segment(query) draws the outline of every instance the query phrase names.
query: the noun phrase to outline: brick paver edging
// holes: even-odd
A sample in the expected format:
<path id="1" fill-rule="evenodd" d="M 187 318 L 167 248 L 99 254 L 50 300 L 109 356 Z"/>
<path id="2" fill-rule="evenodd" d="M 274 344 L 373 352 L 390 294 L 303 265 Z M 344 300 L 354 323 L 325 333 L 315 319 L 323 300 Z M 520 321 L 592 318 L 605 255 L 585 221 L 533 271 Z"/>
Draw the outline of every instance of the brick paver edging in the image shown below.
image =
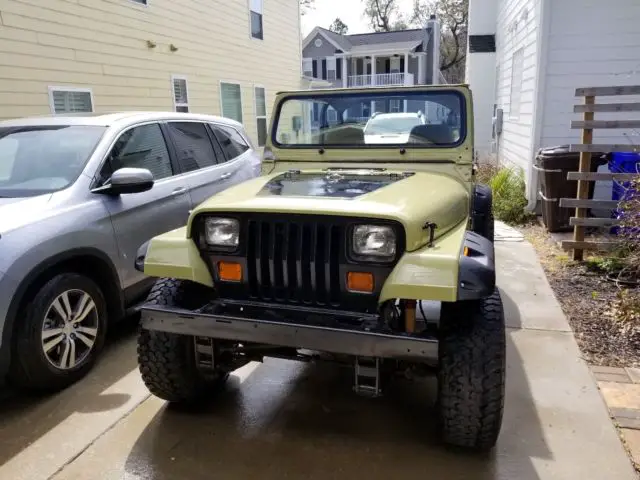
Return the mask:
<path id="1" fill-rule="evenodd" d="M 622 439 L 637 469 L 640 470 L 640 368 L 633 368 L 590 366 L 593 374 L 614 422 L 619 429 Z"/>

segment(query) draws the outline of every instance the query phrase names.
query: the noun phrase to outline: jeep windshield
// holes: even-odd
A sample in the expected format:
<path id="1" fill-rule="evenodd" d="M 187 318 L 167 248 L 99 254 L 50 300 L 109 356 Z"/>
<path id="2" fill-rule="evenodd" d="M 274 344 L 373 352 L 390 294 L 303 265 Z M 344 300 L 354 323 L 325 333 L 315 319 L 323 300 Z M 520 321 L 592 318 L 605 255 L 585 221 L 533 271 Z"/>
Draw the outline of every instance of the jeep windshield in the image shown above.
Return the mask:
<path id="1" fill-rule="evenodd" d="M 32 126 L 0 127 L 0 197 L 29 197 L 49 193 L 66 188 L 77 180 L 106 128 L 102 126 L 58 125 L 54 126 Z"/>
<path id="2" fill-rule="evenodd" d="M 346 147 L 387 148 L 392 145 L 401 146 L 443 148 L 459 146 L 464 140 L 465 133 L 464 110 L 464 97 L 456 91 L 437 90 L 429 91 L 397 90 L 386 92 L 331 93 L 313 92 L 287 97 L 279 104 L 272 140 L 275 145 L 282 148 L 293 147 Z"/>

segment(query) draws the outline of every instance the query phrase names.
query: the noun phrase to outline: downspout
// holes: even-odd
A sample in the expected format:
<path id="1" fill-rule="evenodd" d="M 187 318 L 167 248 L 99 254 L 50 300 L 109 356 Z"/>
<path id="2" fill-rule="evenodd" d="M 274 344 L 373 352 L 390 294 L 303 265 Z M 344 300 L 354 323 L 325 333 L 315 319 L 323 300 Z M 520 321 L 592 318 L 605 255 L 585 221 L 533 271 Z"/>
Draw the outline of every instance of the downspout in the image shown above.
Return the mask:
<path id="1" fill-rule="evenodd" d="M 535 159 L 534 155 L 541 146 L 542 134 L 544 124 L 547 62 L 549 46 L 549 38 L 551 10 L 551 0 L 541 0 L 539 4 L 540 6 L 539 16 L 540 20 L 539 27 L 536 34 L 536 43 L 538 47 L 538 59 L 536 67 L 536 79 L 534 89 L 535 94 L 534 117 L 534 121 L 530 147 L 531 155 L 527 173 L 527 183 L 529 187 L 527 194 L 527 198 L 528 202 L 525 210 L 529 212 L 533 212 L 537 206 L 538 196 L 538 172 L 533 168 Z"/>

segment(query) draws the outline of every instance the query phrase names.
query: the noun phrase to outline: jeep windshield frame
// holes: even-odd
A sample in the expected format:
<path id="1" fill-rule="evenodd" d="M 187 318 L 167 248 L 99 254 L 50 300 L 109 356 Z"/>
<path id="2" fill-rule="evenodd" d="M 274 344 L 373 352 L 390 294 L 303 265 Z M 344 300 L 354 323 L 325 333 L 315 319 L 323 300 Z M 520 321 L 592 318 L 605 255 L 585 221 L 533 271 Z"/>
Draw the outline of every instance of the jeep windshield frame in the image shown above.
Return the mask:
<path id="1" fill-rule="evenodd" d="M 354 150 L 404 149 L 409 150 L 453 150 L 464 144 L 468 136 L 467 99 L 459 89 L 426 87 L 420 88 L 403 87 L 391 89 L 385 88 L 372 88 L 352 91 L 348 90 L 333 91 L 313 90 L 286 94 L 276 106 L 269 138 L 274 148 L 284 150 L 335 150 L 339 149 Z M 397 125 L 410 125 L 414 122 L 404 122 L 408 115 L 416 114 L 416 121 L 412 130 L 402 127 L 387 134 L 367 134 L 364 128 L 379 116 L 391 117 L 398 115 Z"/>

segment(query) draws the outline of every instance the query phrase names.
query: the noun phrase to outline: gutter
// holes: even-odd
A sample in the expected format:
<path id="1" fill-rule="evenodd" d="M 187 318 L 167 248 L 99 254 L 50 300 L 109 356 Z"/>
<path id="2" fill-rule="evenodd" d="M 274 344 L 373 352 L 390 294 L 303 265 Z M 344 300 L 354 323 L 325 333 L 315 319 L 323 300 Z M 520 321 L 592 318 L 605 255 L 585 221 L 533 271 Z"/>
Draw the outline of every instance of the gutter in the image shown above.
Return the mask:
<path id="1" fill-rule="evenodd" d="M 534 167 L 534 155 L 541 146 L 542 135 L 544 120 L 544 104 L 546 89 L 546 78 L 547 62 L 549 46 L 549 37 L 551 10 L 551 6 L 552 0 L 540 0 L 540 9 L 539 13 L 540 21 L 536 36 L 536 43 L 538 47 L 538 59 L 536 67 L 536 80 L 534 88 L 535 94 L 534 117 L 534 123 L 531 138 L 530 150 L 531 156 L 527 172 L 527 183 L 529 186 L 527 197 L 528 202 L 525 210 L 529 212 L 533 212 L 537 205 L 538 197 L 538 172 Z"/>

